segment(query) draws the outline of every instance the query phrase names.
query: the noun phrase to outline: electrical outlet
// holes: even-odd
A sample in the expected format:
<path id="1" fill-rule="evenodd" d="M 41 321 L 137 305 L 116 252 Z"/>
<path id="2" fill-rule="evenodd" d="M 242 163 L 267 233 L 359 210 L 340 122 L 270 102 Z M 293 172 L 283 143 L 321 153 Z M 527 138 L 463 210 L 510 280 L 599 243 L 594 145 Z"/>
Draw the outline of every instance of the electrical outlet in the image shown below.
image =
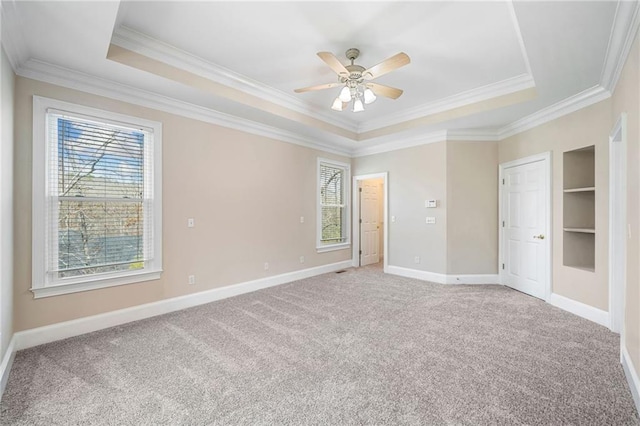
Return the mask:
<path id="1" fill-rule="evenodd" d="M 188 278 L 188 284 L 191 285 L 195 285 L 196 281 L 195 280 L 195 275 L 189 275 Z"/>
<path id="2" fill-rule="evenodd" d="M 426 223 L 429 224 L 435 224 L 436 222 L 436 218 L 434 217 L 426 217 Z"/>
<path id="3" fill-rule="evenodd" d="M 300 223 L 304 223 L 304 216 L 301 216 L 300 219 Z"/>
<path id="4" fill-rule="evenodd" d="M 305 258 L 304 256 L 300 256 L 299 260 L 301 264 L 305 262 Z"/>
<path id="5" fill-rule="evenodd" d="M 269 269 L 269 264 L 270 263 L 266 262 L 264 264 L 264 269 L 265 271 Z"/>
<path id="6" fill-rule="evenodd" d="M 395 216 L 391 216 L 391 222 L 394 223 L 396 222 L 396 218 Z"/>
<path id="7" fill-rule="evenodd" d="M 415 256 L 414 259 L 414 263 L 419 264 L 420 262 L 420 258 L 419 256 Z"/>
<path id="8" fill-rule="evenodd" d="M 188 218 L 188 226 L 189 228 L 193 228 L 195 225 L 195 223 L 194 218 Z"/>

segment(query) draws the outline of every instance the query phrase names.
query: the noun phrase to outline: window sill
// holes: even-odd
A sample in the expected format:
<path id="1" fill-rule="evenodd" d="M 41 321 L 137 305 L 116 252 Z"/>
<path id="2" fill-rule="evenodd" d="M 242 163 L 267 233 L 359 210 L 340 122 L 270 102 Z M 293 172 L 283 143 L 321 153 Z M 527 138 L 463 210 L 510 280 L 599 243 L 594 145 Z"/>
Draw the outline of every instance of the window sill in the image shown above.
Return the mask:
<path id="1" fill-rule="evenodd" d="M 73 283 L 52 285 L 44 287 L 32 287 L 31 290 L 34 294 L 34 299 L 49 297 L 92 290 L 129 284 L 160 279 L 163 270 L 149 271 L 122 276 L 105 278 L 103 277 L 98 279 L 89 277 L 86 281 Z"/>
<path id="2" fill-rule="evenodd" d="M 321 253 L 340 250 L 347 249 L 351 247 L 350 243 L 346 242 L 348 243 L 342 243 L 323 246 L 317 247 L 316 249 L 317 253 Z"/>

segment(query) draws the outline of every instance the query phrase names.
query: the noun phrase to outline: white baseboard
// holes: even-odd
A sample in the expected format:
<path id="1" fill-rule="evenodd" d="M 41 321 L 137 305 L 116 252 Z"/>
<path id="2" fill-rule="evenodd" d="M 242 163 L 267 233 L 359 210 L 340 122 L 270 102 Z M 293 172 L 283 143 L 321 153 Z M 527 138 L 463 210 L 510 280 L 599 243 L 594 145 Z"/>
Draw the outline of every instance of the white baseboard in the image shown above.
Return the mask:
<path id="1" fill-rule="evenodd" d="M 499 284 L 499 278 L 498 274 L 470 274 L 458 275 L 450 274 L 446 276 L 446 284 Z"/>
<path id="2" fill-rule="evenodd" d="M 262 289 L 351 267 L 351 260 L 306 269 L 273 276 L 191 294 L 101 314 L 32 329 L 18 332 L 14 334 L 15 344 L 14 351 L 19 350 L 100 330 L 151 317 L 180 310 L 247 293 Z"/>
<path id="3" fill-rule="evenodd" d="M 499 284 L 499 279 L 497 274 L 473 274 L 458 275 L 452 274 L 450 275 L 419 270 L 389 265 L 385 272 L 395 275 L 443 284 Z"/>
<path id="4" fill-rule="evenodd" d="M 621 345 L 621 363 L 631 391 L 633 399 L 635 403 L 637 411 L 640 412 L 640 379 L 637 370 L 635 369 L 625 345 Z"/>
<path id="5" fill-rule="evenodd" d="M 6 387 L 11 369 L 15 356 L 16 351 L 15 346 L 15 334 L 11 339 L 3 357 L 2 362 L 0 365 L 0 396 L 2 395 Z"/>
<path id="6" fill-rule="evenodd" d="M 608 312 L 599 309 L 554 293 L 553 292 L 547 300 L 548 303 L 559 308 L 574 314 L 597 323 L 608 328 L 610 327 L 610 317 Z"/>

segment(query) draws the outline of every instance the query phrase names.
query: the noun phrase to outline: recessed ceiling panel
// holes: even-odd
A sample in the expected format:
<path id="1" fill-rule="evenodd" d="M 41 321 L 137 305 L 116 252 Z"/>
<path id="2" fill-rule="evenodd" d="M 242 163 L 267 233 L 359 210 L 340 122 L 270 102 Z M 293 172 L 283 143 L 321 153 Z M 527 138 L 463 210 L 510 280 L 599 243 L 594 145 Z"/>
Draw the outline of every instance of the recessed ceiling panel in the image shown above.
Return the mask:
<path id="1" fill-rule="evenodd" d="M 328 108 L 340 89 L 294 95 L 293 89 L 337 81 L 337 76 L 315 55 L 319 51 L 329 51 L 348 64 L 344 52 L 351 47 L 358 47 L 362 53 L 356 62 L 368 68 L 401 51 L 411 56 L 411 64 L 380 78 L 379 83 L 404 89 L 404 94 L 397 100 L 382 99 L 368 106 L 364 113 L 350 115 L 357 122 L 373 119 L 401 109 L 415 107 L 526 73 L 527 69 L 507 2 L 411 2 L 407 3 L 359 2 L 329 3 L 324 2 L 129 2 L 121 4 L 118 23 L 246 77 L 282 91 L 319 107 Z"/>

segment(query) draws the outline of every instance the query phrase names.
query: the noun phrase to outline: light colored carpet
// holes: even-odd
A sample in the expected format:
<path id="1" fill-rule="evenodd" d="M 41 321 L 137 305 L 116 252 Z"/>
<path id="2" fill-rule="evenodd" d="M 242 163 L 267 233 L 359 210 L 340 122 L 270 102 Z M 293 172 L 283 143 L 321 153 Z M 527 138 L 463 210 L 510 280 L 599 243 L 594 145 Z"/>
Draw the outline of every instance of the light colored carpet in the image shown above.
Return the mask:
<path id="1" fill-rule="evenodd" d="M 385 275 L 375 266 L 338 274 L 329 274 L 18 352 L 1 405 L 0 423 L 21 425 L 122 424 L 253 424 L 261 425 L 280 424 L 443 424 L 640 425 L 619 361 L 619 338 L 607 329 L 502 286 L 447 286 Z"/>

